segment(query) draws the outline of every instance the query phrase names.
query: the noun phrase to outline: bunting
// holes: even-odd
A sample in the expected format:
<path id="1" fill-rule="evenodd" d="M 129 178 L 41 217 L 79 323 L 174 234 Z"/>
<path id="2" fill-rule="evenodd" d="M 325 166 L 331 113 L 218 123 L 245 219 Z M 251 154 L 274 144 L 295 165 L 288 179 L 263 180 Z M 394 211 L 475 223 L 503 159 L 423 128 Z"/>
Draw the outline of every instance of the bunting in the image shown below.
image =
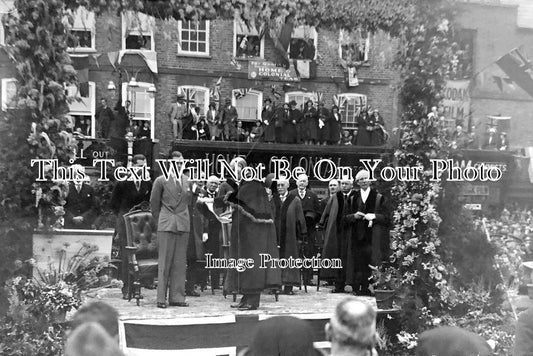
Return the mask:
<path id="1" fill-rule="evenodd" d="M 281 98 L 281 94 L 278 90 L 278 86 L 276 85 L 271 85 L 271 92 L 273 96 L 274 96 L 276 100 L 279 100 Z"/>

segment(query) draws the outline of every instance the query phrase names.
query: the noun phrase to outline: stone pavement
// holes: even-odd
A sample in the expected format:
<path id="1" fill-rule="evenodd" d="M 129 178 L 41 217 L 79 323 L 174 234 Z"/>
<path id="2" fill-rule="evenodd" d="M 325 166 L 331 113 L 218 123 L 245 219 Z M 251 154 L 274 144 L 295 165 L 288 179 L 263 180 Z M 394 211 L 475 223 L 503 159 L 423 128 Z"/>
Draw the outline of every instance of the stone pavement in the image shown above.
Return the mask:
<path id="1" fill-rule="evenodd" d="M 209 288 L 201 293 L 201 297 L 188 297 L 189 307 L 185 308 L 179 307 L 170 307 L 162 309 L 156 307 L 156 291 L 143 288 L 142 293 L 144 298 L 138 307 L 135 300 L 129 301 L 123 300 L 121 290 L 117 288 L 102 289 L 95 293 L 90 294 L 86 301 L 100 300 L 109 304 L 117 309 L 122 320 L 133 319 L 161 319 L 168 318 L 220 316 L 236 314 L 242 315 L 249 314 L 326 314 L 331 315 L 337 303 L 352 293 L 340 294 L 332 294 L 330 288 L 323 287 L 317 292 L 316 287 L 308 286 L 308 294 L 303 290 L 295 289 L 295 295 L 279 295 L 279 301 L 275 302 L 275 296 L 265 293 L 261 294 L 261 304 L 258 310 L 252 311 L 239 311 L 229 307 L 233 303 L 231 294 L 225 300 L 221 290 L 215 290 L 214 296 Z M 376 307 L 375 298 L 371 297 L 357 297 L 366 301 Z"/>

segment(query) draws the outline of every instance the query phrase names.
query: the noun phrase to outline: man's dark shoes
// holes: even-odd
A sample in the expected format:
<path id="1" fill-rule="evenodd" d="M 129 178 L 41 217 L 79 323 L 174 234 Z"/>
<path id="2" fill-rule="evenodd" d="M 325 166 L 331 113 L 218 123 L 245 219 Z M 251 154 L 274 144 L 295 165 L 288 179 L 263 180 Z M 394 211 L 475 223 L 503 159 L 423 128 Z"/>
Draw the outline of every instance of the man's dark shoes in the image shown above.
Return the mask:
<path id="1" fill-rule="evenodd" d="M 200 293 L 199 293 L 195 291 L 188 291 L 187 293 L 186 291 L 186 296 L 196 297 L 200 297 Z"/>
<path id="2" fill-rule="evenodd" d="M 231 308 L 236 308 L 234 309 L 240 308 L 245 305 L 245 304 L 241 302 L 242 303 L 234 304 L 230 305 Z"/>
<path id="3" fill-rule="evenodd" d="M 186 302 L 171 302 L 170 301 L 169 306 L 184 307 L 188 307 L 190 305 Z"/>
<path id="4" fill-rule="evenodd" d="M 257 306 L 253 306 L 249 304 L 243 304 L 242 306 L 237 309 L 240 310 L 257 310 L 258 307 Z"/>
<path id="5" fill-rule="evenodd" d="M 160 308 L 167 308 L 167 304 L 164 302 L 157 302 L 157 307 Z"/>

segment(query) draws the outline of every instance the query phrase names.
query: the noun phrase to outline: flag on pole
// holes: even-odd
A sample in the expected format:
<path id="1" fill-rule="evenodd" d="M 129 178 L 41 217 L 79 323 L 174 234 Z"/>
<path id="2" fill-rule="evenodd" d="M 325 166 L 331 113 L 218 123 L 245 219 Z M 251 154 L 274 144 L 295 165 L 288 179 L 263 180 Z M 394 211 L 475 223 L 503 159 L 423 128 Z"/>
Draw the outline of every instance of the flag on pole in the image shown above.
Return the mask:
<path id="1" fill-rule="evenodd" d="M 241 88 L 239 89 L 235 89 L 233 93 L 234 93 L 235 99 L 239 99 L 245 97 L 249 91 L 251 89 L 245 88 Z"/>
<path id="2" fill-rule="evenodd" d="M 531 96 L 533 97 L 533 68 L 531 62 L 522 54 L 517 47 L 496 61 L 497 64 L 509 77 L 513 81 Z"/>

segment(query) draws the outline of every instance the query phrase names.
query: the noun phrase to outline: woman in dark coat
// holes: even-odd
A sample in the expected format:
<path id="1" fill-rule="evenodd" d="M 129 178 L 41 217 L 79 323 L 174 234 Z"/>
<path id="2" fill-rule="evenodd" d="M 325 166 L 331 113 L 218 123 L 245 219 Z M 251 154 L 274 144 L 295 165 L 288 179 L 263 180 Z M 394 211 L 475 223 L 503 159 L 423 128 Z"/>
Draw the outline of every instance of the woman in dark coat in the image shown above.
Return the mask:
<path id="1" fill-rule="evenodd" d="M 371 120 L 367 112 L 368 111 L 362 111 L 359 116 L 357 120 L 358 132 L 357 136 L 355 139 L 355 144 L 359 146 L 371 146 L 372 142 L 372 131 L 374 130 L 374 126 L 371 122 Z"/>
<path id="2" fill-rule="evenodd" d="M 282 120 L 281 135 L 281 143 L 297 143 L 297 123 L 300 119 L 301 113 L 297 108 L 289 109 L 289 104 L 284 104 L 282 109 L 279 111 L 279 115 L 275 120 Z"/>
<path id="3" fill-rule="evenodd" d="M 331 110 L 331 114 L 329 118 L 330 119 L 329 124 L 329 137 L 328 142 L 332 145 L 338 145 L 341 137 L 341 116 L 339 112 L 339 108 L 335 105 L 334 105 Z"/>
<path id="4" fill-rule="evenodd" d="M 314 106 L 313 107 L 313 102 L 311 100 L 307 101 L 307 102 L 303 112 L 303 118 L 304 134 L 303 139 L 305 144 L 313 144 L 318 141 L 319 124 L 319 120 L 318 113 Z"/>
<path id="5" fill-rule="evenodd" d="M 276 124 L 274 107 L 272 106 L 271 99 L 267 98 L 264 101 L 264 107 L 262 111 L 261 118 L 264 126 L 263 141 L 266 142 L 276 142 Z"/>

